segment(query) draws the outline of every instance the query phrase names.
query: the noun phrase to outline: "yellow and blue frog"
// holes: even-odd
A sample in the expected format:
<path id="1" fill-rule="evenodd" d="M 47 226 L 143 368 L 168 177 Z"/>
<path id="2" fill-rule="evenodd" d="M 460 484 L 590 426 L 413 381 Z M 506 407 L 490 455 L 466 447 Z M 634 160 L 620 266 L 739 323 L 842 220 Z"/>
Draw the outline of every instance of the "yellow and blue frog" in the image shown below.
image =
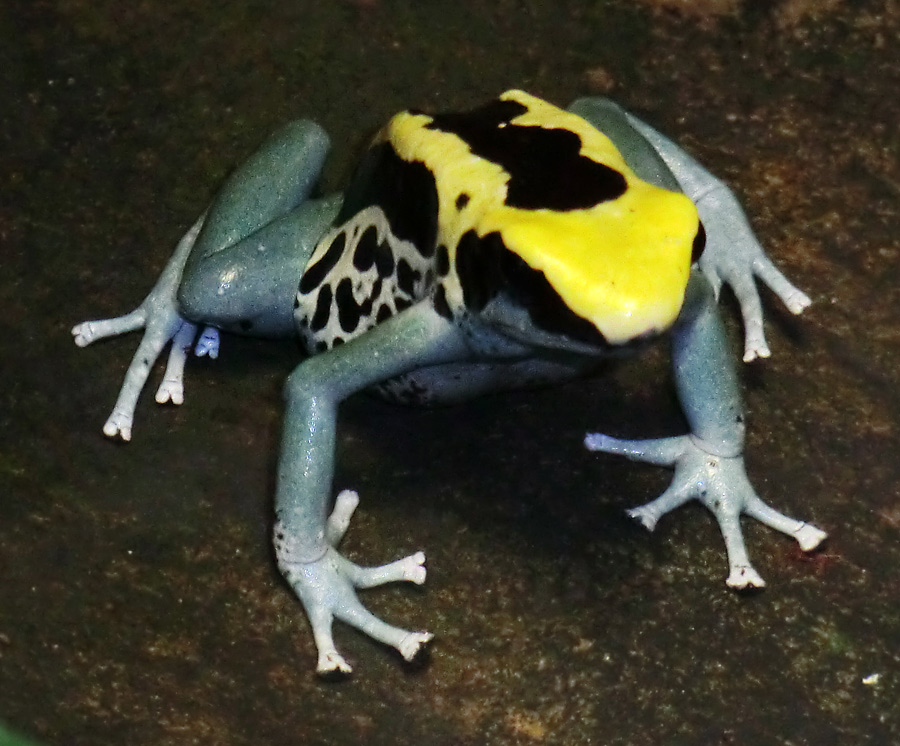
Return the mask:
<path id="1" fill-rule="evenodd" d="M 274 337 L 298 334 L 309 355 L 287 379 L 287 406 L 277 479 L 274 543 L 279 567 L 306 609 L 317 645 L 319 673 L 351 671 L 331 638 L 336 618 L 413 658 L 432 635 L 393 627 L 372 614 L 358 600 L 355 589 L 401 580 L 423 583 L 426 576 L 422 552 L 381 567 L 362 568 L 346 560 L 337 549 L 359 500 L 355 492 L 343 491 L 330 507 L 338 402 L 369 387 L 392 399 L 414 403 L 447 403 L 485 391 L 547 383 L 590 373 L 605 356 L 634 350 L 663 333 L 671 334 L 675 383 L 691 433 L 657 440 L 626 441 L 599 434 L 586 435 L 586 447 L 675 468 L 674 481 L 661 497 L 629 512 L 651 530 L 661 516 L 695 497 L 713 512 L 724 536 L 729 564 L 728 585 L 739 589 L 765 585 L 748 558 L 739 522 L 743 513 L 795 538 L 803 550 L 812 550 L 826 537 L 823 531 L 777 512 L 758 498 L 743 469 L 744 419 L 738 384 L 715 299 L 723 282 L 733 287 L 745 320 L 745 361 L 769 355 L 755 279 L 762 279 L 795 314 L 810 303 L 766 258 L 732 193 L 679 147 L 607 99 L 585 98 L 564 110 L 516 89 L 472 111 L 431 115 L 410 111 L 395 115 L 371 142 L 344 193 L 312 198 L 330 144 L 326 133 L 312 121 L 295 121 L 277 132 L 229 178 L 208 209 L 185 235 L 147 299 L 123 318 L 80 323 L 72 330 L 78 345 L 139 328 L 146 329 L 104 433 L 130 441 L 135 405 L 153 364 L 169 341 L 173 344 L 157 401 L 183 402 L 183 368 L 188 353 L 217 355 L 219 330 Z"/>

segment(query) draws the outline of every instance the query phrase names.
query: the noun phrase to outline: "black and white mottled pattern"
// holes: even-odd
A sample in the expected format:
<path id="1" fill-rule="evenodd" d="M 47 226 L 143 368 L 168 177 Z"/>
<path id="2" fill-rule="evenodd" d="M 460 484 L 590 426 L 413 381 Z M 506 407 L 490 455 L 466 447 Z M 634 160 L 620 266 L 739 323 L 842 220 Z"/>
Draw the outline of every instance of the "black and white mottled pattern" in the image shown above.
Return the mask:
<path id="1" fill-rule="evenodd" d="M 295 304 L 295 320 L 304 346 L 310 354 L 326 350 L 355 338 L 385 319 L 412 305 L 430 293 L 434 282 L 433 258 L 424 256 L 411 242 L 397 238 L 392 232 L 384 212 L 379 206 L 371 206 L 363 209 L 341 225 L 325 235 L 318 245 L 301 279 Z"/>

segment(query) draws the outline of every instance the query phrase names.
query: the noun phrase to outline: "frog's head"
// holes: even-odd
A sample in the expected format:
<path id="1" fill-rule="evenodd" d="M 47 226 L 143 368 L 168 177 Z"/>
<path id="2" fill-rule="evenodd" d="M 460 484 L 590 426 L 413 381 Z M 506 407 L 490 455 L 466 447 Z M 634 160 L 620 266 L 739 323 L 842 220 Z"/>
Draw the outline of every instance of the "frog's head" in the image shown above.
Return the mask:
<path id="1" fill-rule="evenodd" d="M 626 196 L 608 204 L 609 209 L 584 211 L 506 210 L 504 217 L 490 221 L 504 227 L 481 236 L 472 229 L 462 236 L 456 250 L 456 263 L 466 307 L 483 321 L 504 334 L 533 345 L 588 353 L 631 344 L 654 336 L 670 327 L 682 307 L 691 264 L 703 249 L 704 234 L 694 206 L 686 197 L 640 182 L 630 182 Z"/>

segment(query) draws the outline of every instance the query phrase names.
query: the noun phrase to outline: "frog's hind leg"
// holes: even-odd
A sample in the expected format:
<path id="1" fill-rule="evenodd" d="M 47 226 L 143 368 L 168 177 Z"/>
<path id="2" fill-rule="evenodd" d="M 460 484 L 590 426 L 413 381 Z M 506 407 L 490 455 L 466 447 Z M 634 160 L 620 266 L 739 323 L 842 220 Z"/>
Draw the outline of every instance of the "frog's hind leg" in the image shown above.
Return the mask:
<path id="1" fill-rule="evenodd" d="M 183 402 L 182 368 L 200 325 L 206 326 L 194 351 L 215 357 L 219 347 L 216 326 L 240 332 L 274 336 L 290 334 L 293 291 L 306 259 L 302 251 L 312 241 L 310 237 L 334 210 L 334 199 L 311 203 L 307 199 L 320 174 L 328 148 L 328 137 L 314 122 L 294 122 L 278 131 L 243 165 L 231 175 L 209 209 L 183 237 L 149 295 L 135 311 L 118 318 L 80 323 L 71 329 L 77 345 L 86 346 L 96 340 L 144 328 L 144 336 L 126 374 L 116 404 L 104 427 L 105 435 L 130 440 L 135 406 L 153 365 L 170 340 L 173 345 L 157 401 Z"/>
<path id="2" fill-rule="evenodd" d="M 585 445 L 592 450 L 620 454 L 632 459 L 673 467 L 675 472 L 671 485 L 658 499 L 628 512 L 652 530 L 662 516 L 691 499 L 699 499 L 715 516 L 725 541 L 729 567 L 726 583 L 733 588 L 761 587 L 766 584 L 750 562 L 740 525 L 740 515 L 745 514 L 795 539 L 804 551 L 812 550 L 824 540 L 826 534 L 810 524 L 787 517 L 769 506 L 758 497 L 746 474 L 743 456 L 744 434 L 743 414 L 736 376 L 728 355 L 726 338 L 709 283 L 696 272 L 692 275 L 684 310 L 673 332 L 673 364 L 679 398 L 691 428 L 691 434 L 655 440 L 621 440 L 598 434 L 587 435 Z"/>

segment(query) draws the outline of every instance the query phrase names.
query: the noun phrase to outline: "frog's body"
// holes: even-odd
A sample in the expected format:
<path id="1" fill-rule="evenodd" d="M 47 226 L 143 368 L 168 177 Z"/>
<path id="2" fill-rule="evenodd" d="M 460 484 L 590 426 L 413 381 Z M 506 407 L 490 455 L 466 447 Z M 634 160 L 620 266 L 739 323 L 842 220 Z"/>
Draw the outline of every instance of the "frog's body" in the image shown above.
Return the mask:
<path id="1" fill-rule="evenodd" d="M 426 302 L 485 346 L 514 347 L 520 337 L 533 345 L 540 334 L 549 347 L 582 345 L 592 356 L 654 336 L 672 325 L 681 307 L 692 259 L 696 260 L 703 245 L 695 206 L 683 196 L 638 179 L 609 139 L 582 118 L 519 91 L 510 91 L 495 101 L 469 112 L 434 117 L 419 113 L 401 112 L 376 136 L 349 185 L 333 228 L 319 241 L 304 272 L 294 306 L 299 336 L 311 355 L 360 336 L 381 321 L 417 303 Z M 406 402 L 444 402 L 468 395 L 446 365 L 440 368 L 414 371 L 376 385 L 381 394 Z M 480 389 L 537 382 L 581 371 L 591 360 L 578 360 L 561 369 L 559 362 L 518 366 L 516 375 L 492 365 L 469 366 L 464 380 Z M 499 305 L 513 302 L 527 312 L 510 318 L 503 336 L 479 320 Z"/>
<path id="2" fill-rule="evenodd" d="M 596 347 L 625 343 L 670 327 L 682 304 L 699 223 L 694 205 L 682 195 L 638 180 L 609 139 L 581 118 L 521 92 L 513 91 L 472 112 L 434 117 L 406 112 L 394 116 L 369 150 L 348 189 L 336 226 L 318 245 L 300 284 L 297 319 L 309 352 L 314 353 L 360 335 L 385 318 L 428 297 L 440 315 L 460 323 L 511 292 L 543 333 L 569 336 Z"/>
<path id="3" fill-rule="evenodd" d="M 74 329 L 79 344 L 143 325 L 148 329 L 104 432 L 129 439 L 134 407 L 150 366 L 170 338 L 173 353 L 157 399 L 181 402 L 181 371 L 198 323 L 245 333 L 283 335 L 296 330 L 310 355 L 288 379 L 285 431 L 278 477 L 275 542 L 279 565 L 307 609 L 319 651 L 319 671 L 350 671 L 330 638 L 335 616 L 412 657 L 431 636 L 392 628 L 363 609 L 352 589 L 397 580 L 425 581 L 422 553 L 381 568 L 363 569 L 349 563 L 335 550 L 356 504 L 355 493 L 342 493 L 328 517 L 337 405 L 346 396 L 367 386 L 404 401 L 444 402 L 489 389 L 555 380 L 585 372 L 605 356 L 671 330 L 676 383 L 692 434 L 654 441 L 621 441 L 596 434 L 586 439 L 588 447 L 676 467 L 675 483 L 660 499 L 631 512 L 651 528 L 659 517 L 691 497 L 699 497 L 719 519 L 728 549 L 732 587 L 764 584 L 748 560 L 737 516 L 743 511 L 794 537 L 809 550 L 825 536 L 818 529 L 776 513 L 755 495 L 743 471 L 743 414 L 713 295 L 723 278 L 734 286 L 747 319 L 746 359 L 767 354 L 752 274 L 757 272 L 797 313 L 809 302 L 764 258 L 730 192 L 671 142 L 609 102 L 586 98 L 564 111 L 518 90 L 463 114 L 398 113 L 376 137 L 343 195 L 309 199 L 327 150 L 327 137 L 314 123 L 297 122 L 277 133 L 227 183 L 207 213 L 186 235 L 153 292 L 138 310 L 118 320 L 84 323 Z M 218 338 L 207 329 L 198 351 L 215 353 Z M 711 248 L 701 259 L 706 232 Z"/>

